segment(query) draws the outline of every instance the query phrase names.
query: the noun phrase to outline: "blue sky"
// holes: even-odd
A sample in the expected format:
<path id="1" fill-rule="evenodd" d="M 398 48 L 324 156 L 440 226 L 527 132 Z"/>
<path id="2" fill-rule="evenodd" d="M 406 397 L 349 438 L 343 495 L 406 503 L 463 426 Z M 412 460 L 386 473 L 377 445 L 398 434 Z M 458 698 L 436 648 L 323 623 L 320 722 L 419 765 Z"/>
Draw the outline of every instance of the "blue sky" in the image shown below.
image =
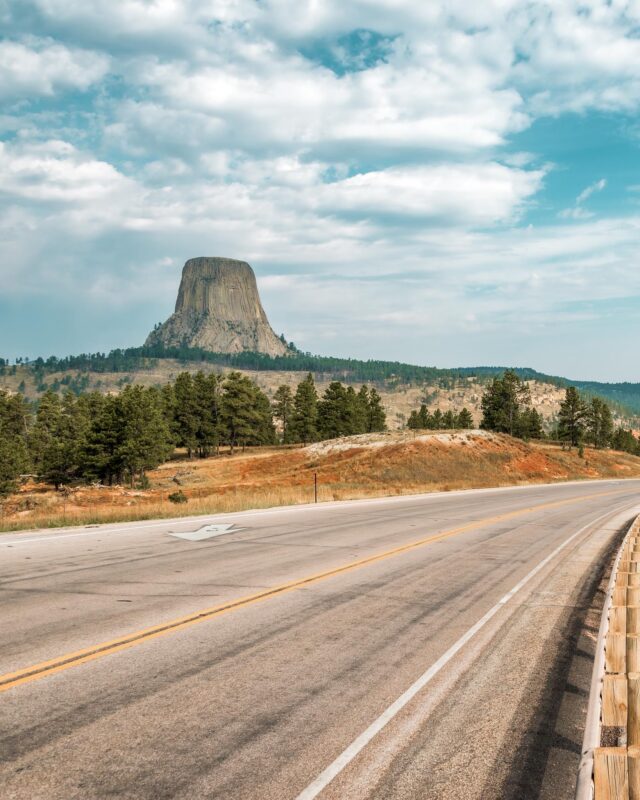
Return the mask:
<path id="1" fill-rule="evenodd" d="M 441 366 L 509 364 L 585 379 L 640 380 L 637 346 L 640 330 L 640 4 L 636 0 L 527 2 L 512 0 L 421 2 L 402 0 L 119 0 L 0 0 L 0 355 L 7 357 L 77 353 L 142 343 L 150 328 L 171 313 L 183 262 L 194 255 L 221 255 L 248 260 L 256 271 L 263 301 L 274 328 L 305 350 L 324 354 L 393 359 Z"/>

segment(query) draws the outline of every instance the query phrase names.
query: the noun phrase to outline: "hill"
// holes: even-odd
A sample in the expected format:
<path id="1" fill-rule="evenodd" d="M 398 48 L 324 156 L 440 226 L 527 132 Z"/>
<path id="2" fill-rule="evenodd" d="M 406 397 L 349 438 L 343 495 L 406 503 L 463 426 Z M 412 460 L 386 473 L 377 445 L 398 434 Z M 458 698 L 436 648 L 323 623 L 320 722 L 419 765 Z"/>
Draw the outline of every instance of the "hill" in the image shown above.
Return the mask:
<path id="1" fill-rule="evenodd" d="M 113 350 L 107 354 L 82 354 L 78 356 L 39 358 L 27 363 L 10 364 L 0 359 L 0 388 L 23 392 L 29 399 L 36 400 L 48 387 L 57 390 L 113 392 L 134 381 L 146 385 L 162 385 L 182 371 L 221 371 L 236 369 L 246 372 L 270 395 L 282 383 L 296 385 L 308 371 L 313 373 L 321 391 L 332 379 L 354 384 L 365 383 L 376 386 L 383 399 L 391 428 L 402 427 L 411 411 L 424 402 L 434 408 L 459 410 L 466 405 L 478 423 L 480 399 L 488 380 L 504 371 L 505 367 L 470 367 L 446 369 L 374 360 L 365 361 L 312 355 L 294 350 L 283 356 L 270 356 L 256 352 L 212 353 L 200 348 L 153 346 Z M 586 394 L 600 396 L 610 403 L 618 418 L 636 428 L 635 415 L 640 415 L 640 383 L 605 383 L 571 380 L 545 374 L 529 368 L 514 368 L 519 376 L 530 383 L 534 405 L 546 417 L 556 414 L 565 386 L 574 385 Z"/>

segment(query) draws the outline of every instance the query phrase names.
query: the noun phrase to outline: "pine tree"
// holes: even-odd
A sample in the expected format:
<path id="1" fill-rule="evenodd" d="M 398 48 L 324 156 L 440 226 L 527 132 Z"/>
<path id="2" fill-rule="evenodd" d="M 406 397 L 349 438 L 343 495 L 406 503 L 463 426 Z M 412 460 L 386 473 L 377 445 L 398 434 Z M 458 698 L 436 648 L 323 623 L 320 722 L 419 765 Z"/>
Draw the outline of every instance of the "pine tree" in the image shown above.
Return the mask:
<path id="1" fill-rule="evenodd" d="M 265 445 L 271 445 L 276 443 L 276 435 L 271 404 L 268 397 L 259 388 L 256 384 L 253 384 L 254 390 L 254 397 L 253 399 L 257 422 L 254 435 L 251 439 L 247 441 L 247 444 Z"/>
<path id="2" fill-rule="evenodd" d="M 531 398 L 529 389 L 513 370 L 506 370 L 502 376 L 495 377 L 490 383 L 481 400 L 481 406 L 483 415 L 480 427 L 484 429 L 505 433 L 515 436 L 522 436 L 521 416 L 525 410 L 531 407 Z"/>
<path id="3" fill-rule="evenodd" d="M 386 414 L 383 406 L 381 397 L 373 386 L 369 392 L 369 402 L 367 418 L 367 430 L 371 432 L 386 431 Z"/>
<path id="4" fill-rule="evenodd" d="M 345 395 L 344 418 L 343 427 L 346 435 L 355 435 L 365 433 L 367 429 L 368 393 L 367 387 L 363 386 L 359 393 L 356 393 L 354 387 L 350 385 L 345 388 Z M 365 389 L 363 397 L 362 389 Z"/>
<path id="5" fill-rule="evenodd" d="M 446 429 L 454 429 L 456 426 L 456 420 L 454 414 L 452 410 L 448 410 L 443 414 L 442 421 L 442 426 Z"/>
<path id="6" fill-rule="evenodd" d="M 422 404 L 418 413 L 419 427 L 426 430 L 429 429 L 434 429 L 436 425 L 434 416 L 430 413 L 426 405 Z M 437 419 L 441 422 L 441 416 Z"/>
<path id="7" fill-rule="evenodd" d="M 96 480 L 111 485 L 122 480 L 124 470 L 121 449 L 124 433 L 124 420 L 122 407 L 118 397 L 93 393 L 86 400 L 88 406 L 90 423 L 80 456 L 81 470 L 85 480 Z"/>
<path id="8" fill-rule="evenodd" d="M 193 386 L 194 396 L 193 407 L 197 422 L 195 435 L 199 457 L 208 457 L 213 450 L 218 448 L 219 443 L 220 427 L 221 379 L 213 373 L 206 377 L 203 372 L 197 372 L 193 379 Z"/>
<path id="9" fill-rule="evenodd" d="M 298 385 L 294 399 L 294 413 L 291 427 L 293 440 L 307 444 L 318 439 L 318 398 L 312 374 L 308 373 L 307 377 Z"/>
<path id="10" fill-rule="evenodd" d="M 631 430 L 628 430 L 620 426 L 614 432 L 612 439 L 612 446 L 614 449 L 636 455 L 640 455 L 640 443 Z"/>
<path id="11" fill-rule="evenodd" d="M 6 392 L 0 390 L 0 499 L 16 489 L 19 475 L 27 470 L 29 461 L 27 442 L 29 419 L 30 415 L 27 403 L 21 395 L 10 395 Z"/>
<path id="12" fill-rule="evenodd" d="M 535 408 L 531 407 L 523 410 L 520 415 L 517 435 L 522 438 L 527 439 L 539 439 L 543 437 L 543 418 Z"/>
<path id="13" fill-rule="evenodd" d="M 463 407 L 458 416 L 457 423 L 457 427 L 461 429 L 473 429 L 474 425 L 473 417 L 467 408 Z"/>
<path id="14" fill-rule="evenodd" d="M 237 446 L 245 447 L 256 434 L 260 424 L 260 415 L 255 403 L 256 393 L 256 388 L 250 379 L 238 372 L 233 371 L 227 375 L 223 385 L 223 392 L 221 406 L 221 425 L 225 441 L 229 444 L 232 454 Z"/>
<path id="15" fill-rule="evenodd" d="M 274 416 L 280 423 L 282 431 L 282 440 L 284 444 L 289 444 L 292 440 L 291 424 L 294 413 L 294 401 L 292 392 L 288 385 L 281 385 L 274 394 L 273 409 Z"/>
<path id="16" fill-rule="evenodd" d="M 357 394 L 357 409 L 355 417 L 354 433 L 366 433 L 371 431 L 370 422 L 370 390 L 366 385 L 362 385 Z M 371 391 L 375 391 L 373 388 Z"/>
<path id="17" fill-rule="evenodd" d="M 186 447 L 189 458 L 193 456 L 198 446 L 198 432 L 199 424 L 198 409 L 193 380 L 191 373 L 183 372 L 176 377 L 173 388 L 175 407 L 174 427 L 178 445 Z"/>
<path id="18" fill-rule="evenodd" d="M 330 439 L 340 437 L 348 434 L 346 415 L 347 396 L 344 386 L 338 381 L 334 381 L 329 384 L 317 406 L 317 428 L 321 439 Z"/>
<path id="19" fill-rule="evenodd" d="M 417 411 L 413 410 L 410 414 L 407 423 L 407 428 L 412 430 L 416 430 L 422 428 L 420 417 Z"/>
<path id="20" fill-rule="evenodd" d="M 614 426 L 611 411 L 607 403 L 595 396 L 586 407 L 585 414 L 585 435 L 587 440 L 597 448 L 608 447 L 611 441 Z"/>
<path id="21" fill-rule="evenodd" d="M 122 436 L 118 449 L 118 455 L 132 486 L 137 478 L 143 480 L 146 469 L 153 469 L 168 458 L 173 449 L 170 431 L 163 414 L 161 395 L 157 390 L 152 388 L 146 389 L 138 385 L 126 387 L 117 399 L 123 417 Z"/>
<path id="22" fill-rule="evenodd" d="M 570 447 L 575 446 L 579 446 L 585 429 L 585 419 L 587 411 L 586 407 L 579 394 L 578 390 L 574 387 L 567 387 L 565 397 L 561 404 L 558 417 L 558 429 L 561 440 L 568 442 Z"/>

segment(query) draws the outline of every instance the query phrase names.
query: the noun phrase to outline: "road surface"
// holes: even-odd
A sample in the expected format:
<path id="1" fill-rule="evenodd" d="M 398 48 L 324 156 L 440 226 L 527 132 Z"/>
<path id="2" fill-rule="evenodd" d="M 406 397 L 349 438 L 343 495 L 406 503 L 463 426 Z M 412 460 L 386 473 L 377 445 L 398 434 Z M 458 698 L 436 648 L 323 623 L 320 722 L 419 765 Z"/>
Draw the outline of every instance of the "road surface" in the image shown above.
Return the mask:
<path id="1" fill-rule="evenodd" d="M 571 798 L 585 712 L 601 585 L 624 522 L 640 511 L 640 481 L 595 482 L 447 493 L 240 513 L 217 518 L 159 521 L 0 536 L 0 782 L 2 800 L 87 800 L 91 798 L 270 800 L 353 800 Z"/>

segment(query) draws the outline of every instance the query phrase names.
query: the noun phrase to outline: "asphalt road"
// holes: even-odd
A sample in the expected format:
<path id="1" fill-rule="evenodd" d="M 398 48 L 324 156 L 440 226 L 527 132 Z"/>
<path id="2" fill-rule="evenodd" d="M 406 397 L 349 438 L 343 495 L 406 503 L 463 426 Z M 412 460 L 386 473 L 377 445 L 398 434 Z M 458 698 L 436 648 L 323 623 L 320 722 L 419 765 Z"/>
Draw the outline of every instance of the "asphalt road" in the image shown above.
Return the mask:
<path id="1" fill-rule="evenodd" d="M 0 536 L 0 794 L 3 800 L 87 800 L 91 798 L 223 798 L 227 800 L 466 798 L 570 798 L 577 768 L 598 612 L 599 589 L 624 522 L 640 511 L 640 481 L 612 481 L 439 494 L 241 513 L 217 518 L 162 521 Z M 198 541 L 176 537 L 215 522 L 234 525 L 227 533 Z"/>

